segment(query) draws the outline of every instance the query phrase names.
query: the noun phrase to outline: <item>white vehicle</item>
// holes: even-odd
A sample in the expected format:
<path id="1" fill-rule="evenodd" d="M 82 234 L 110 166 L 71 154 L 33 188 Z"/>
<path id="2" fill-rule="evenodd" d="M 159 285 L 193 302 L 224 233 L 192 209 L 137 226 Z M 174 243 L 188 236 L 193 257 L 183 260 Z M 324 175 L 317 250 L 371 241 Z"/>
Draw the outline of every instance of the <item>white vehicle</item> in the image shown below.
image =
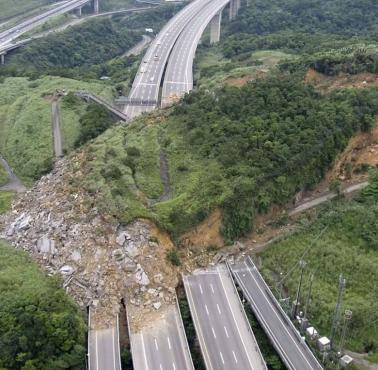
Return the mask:
<path id="1" fill-rule="evenodd" d="M 148 63 L 148 60 L 146 59 L 145 58 L 144 63 Z"/>
<path id="2" fill-rule="evenodd" d="M 150 80 L 150 82 L 153 82 L 154 81 L 154 77 L 151 77 Z"/>
<path id="3" fill-rule="evenodd" d="M 153 29 L 151 28 L 145 28 L 145 32 L 152 33 L 153 33 Z"/>
<path id="4" fill-rule="evenodd" d="M 140 72 L 141 73 L 145 73 L 146 69 L 143 67 L 141 67 Z"/>
<path id="5" fill-rule="evenodd" d="M 154 58 L 155 61 L 158 61 L 159 60 L 159 56 L 157 55 L 155 55 Z"/>

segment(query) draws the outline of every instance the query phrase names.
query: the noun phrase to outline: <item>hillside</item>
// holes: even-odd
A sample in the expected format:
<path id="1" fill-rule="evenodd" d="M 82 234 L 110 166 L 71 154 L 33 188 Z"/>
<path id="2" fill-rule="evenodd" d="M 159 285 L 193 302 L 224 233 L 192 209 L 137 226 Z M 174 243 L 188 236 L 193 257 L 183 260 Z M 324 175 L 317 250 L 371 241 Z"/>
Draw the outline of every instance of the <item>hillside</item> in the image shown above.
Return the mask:
<path id="1" fill-rule="evenodd" d="M 56 278 L 47 277 L 45 273 L 41 272 L 36 265 L 25 252 L 18 251 L 0 240 L 0 293 L 1 299 L 0 316 L 0 367 L 5 370 L 38 369 L 42 370 L 57 369 L 67 369 L 78 370 L 84 368 L 85 340 L 85 325 L 83 316 L 77 307 L 60 286 L 61 282 Z"/>
<path id="2" fill-rule="evenodd" d="M 0 243 L 0 301 L 5 303 L 0 309 L 0 344 L 0 369 L 82 369 L 85 350 L 84 323 L 78 308 L 59 287 L 63 276 L 65 290 L 82 309 L 90 304 L 93 328 L 106 328 L 120 311 L 124 298 L 129 299 L 128 314 L 134 328 L 140 328 L 157 319 L 166 307 L 174 303 L 181 274 L 219 261 L 225 256 L 256 252 L 257 245 L 280 235 L 286 235 L 259 254 L 262 272 L 272 287 L 277 288 L 277 275 L 290 271 L 304 251 L 307 264 L 304 289 L 308 288 L 308 273 L 316 271 L 309 313 L 311 320 L 323 335 L 328 335 L 335 302 L 338 275 L 342 272 L 348 281 L 342 309 L 349 308 L 354 312 L 346 343 L 348 349 L 376 358 L 378 349 L 378 297 L 376 288 L 378 256 L 378 178 L 376 170 L 378 101 L 378 10 L 376 0 L 256 0 L 247 7 L 243 6 L 237 19 L 230 22 L 225 17 L 221 43 L 209 45 L 208 32 L 204 36 L 195 60 L 195 89 L 173 106 L 146 114 L 124 124 L 116 124 L 104 108 L 78 100 L 72 92 L 83 90 L 99 95 L 110 102 L 119 95 L 127 95 L 142 56 L 123 57 L 124 52 L 136 43 L 148 26 L 158 30 L 182 5 L 167 5 L 137 14 L 97 18 L 33 42 L 8 56 L 6 65 L 0 67 L 0 152 L 30 189 L 20 194 L 0 191 L 0 238 L 27 252 L 42 270 L 56 277 L 45 277 L 26 256 Z M 354 200 L 340 199 L 297 217 L 289 218 L 288 211 L 307 194 L 313 195 L 367 179 L 370 173 L 370 185 Z M 54 100 L 59 101 L 64 157 L 54 160 L 52 147 L 51 108 Z M 286 278 L 282 291 L 292 298 L 298 283 L 298 270 Z M 282 364 L 269 348 L 269 368 L 282 370 Z M 26 321 L 12 321 L 20 306 L 28 307 Z M 56 347 L 38 348 L 57 333 L 62 340 L 52 340 Z M 112 0 L 107 8 L 122 4 L 122 0 Z M 27 326 L 34 318 L 38 316 L 39 324 Z M 7 180 L 0 169 L 0 185 Z M 73 274 L 68 276 L 61 272 L 63 266 Z M 260 333 L 263 345 L 269 347 L 266 338 Z M 190 343 L 196 343 L 192 326 Z M 14 348 L 9 344 L 21 337 Z"/>
<path id="3" fill-rule="evenodd" d="M 261 254 L 263 273 L 268 280 L 278 291 L 277 278 L 281 272 L 285 276 L 293 268 L 297 266 L 287 277 L 284 282 L 284 292 L 293 299 L 298 284 L 299 272 L 297 263 L 301 257 L 306 261 L 304 292 L 302 296 L 302 308 L 306 299 L 308 288 L 308 278 L 311 272 L 315 275 L 312 292 L 312 298 L 309 310 L 310 319 L 320 332 L 325 335 L 329 334 L 335 307 L 339 273 L 342 273 L 347 280 L 345 296 L 341 310 L 350 309 L 353 313 L 353 318 L 348 329 L 346 346 L 351 350 L 364 353 L 374 353 L 378 351 L 378 305 L 378 293 L 370 283 L 378 278 L 377 274 L 378 254 L 378 172 L 372 172 L 370 179 L 370 186 L 364 189 L 360 197 L 351 201 L 341 200 L 328 204 L 309 216 L 304 216 L 297 222 L 301 225 L 294 234 L 275 244 Z"/>

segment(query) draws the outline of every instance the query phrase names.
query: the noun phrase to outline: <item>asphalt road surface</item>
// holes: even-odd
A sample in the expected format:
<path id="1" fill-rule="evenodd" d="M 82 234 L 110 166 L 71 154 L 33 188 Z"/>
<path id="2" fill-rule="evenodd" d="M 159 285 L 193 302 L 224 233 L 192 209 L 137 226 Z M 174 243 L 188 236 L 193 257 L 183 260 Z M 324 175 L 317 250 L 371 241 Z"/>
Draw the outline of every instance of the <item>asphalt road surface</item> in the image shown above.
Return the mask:
<path id="1" fill-rule="evenodd" d="M 245 314 L 231 277 L 224 264 L 210 269 L 197 271 L 192 275 L 182 276 L 192 316 L 207 370 L 260 370 L 267 369 Z"/>
<path id="2" fill-rule="evenodd" d="M 9 165 L 5 159 L 0 155 L 0 164 L 6 171 L 8 175 L 8 179 L 9 179 L 8 183 L 0 187 L 0 190 L 5 190 L 21 192 L 26 190 L 26 189 L 19 178 L 18 178 L 13 170 Z"/>
<path id="3" fill-rule="evenodd" d="M 204 6 L 201 11 L 193 20 L 187 24 L 177 40 L 171 52 L 165 74 L 163 85 L 161 103 L 162 107 L 170 105 L 188 92 L 193 89 L 193 62 L 198 44 L 205 29 L 216 13 L 224 7 L 230 0 L 214 0 Z"/>
<path id="4" fill-rule="evenodd" d="M 129 95 L 129 99 L 136 102 L 134 106 L 131 104 L 127 105 L 124 112 L 131 118 L 143 112 L 152 110 L 156 107 L 159 95 L 159 91 L 164 69 L 173 46 L 186 24 L 194 18 L 210 0 L 194 0 L 173 17 L 163 28 L 153 41 L 147 51 L 140 66 L 133 83 L 131 91 Z M 137 105 L 141 101 L 152 102 L 148 105 Z"/>
<path id="5" fill-rule="evenodd" d="M 71 0 L 43 13 L 32 17 L 9 29 L 0 33 L 0 48 L 6 44 L 17 38 L 21 35 L 46 22 L 50 17 L 65 13 L 89 2 L 91 0 Z"/>
<path id="6" fill-rule="evenodd" d="M 288 369 L 295 370 L 322 370 L 323 368 L 314 356 L 309 348 L 287 316 L 282 310 L 255 266 L 250 258 L 246 260 L 230 266 L 234 276 L 245 296 L 251 305 L 256 316 L 272 342 Z"/>
<path id="7" fill-rule="evenodd" d="M 155 322 L 153 326 L 149 326 L 138 332 L 131 334 L 131 345 L 134 370 L 194 370 L 182 322 L 176 306 L 172 305 L 161 320 Z"/>
<path id="8" fill-rule="evenodd" d="M 88 345 L 89 347 L 89 370 L 121 370 L 120 355 L 118 331 L 117 324 L 115 327 L 107 329 L 95 330 L 90 330 L 89 333 Z"/>
<path id="9" fill-rule="evenodd" d="M 55 157 L 62 157 L 63 155 L 62 141 L 61 134 L 60 123 L 59 104 L 57 100 L 53 100 L 52 105 L 52 122 L 53 140 L 53 144 Z"/>

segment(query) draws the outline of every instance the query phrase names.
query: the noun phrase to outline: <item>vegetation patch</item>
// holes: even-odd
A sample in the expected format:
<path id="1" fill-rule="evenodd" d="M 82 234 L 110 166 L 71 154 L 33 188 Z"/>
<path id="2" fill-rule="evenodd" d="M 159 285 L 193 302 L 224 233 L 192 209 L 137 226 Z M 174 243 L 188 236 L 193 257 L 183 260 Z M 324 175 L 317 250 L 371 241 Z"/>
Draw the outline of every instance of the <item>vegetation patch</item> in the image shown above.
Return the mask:
<path id="1" fill-rule="evenodd" d="M 68 79 L 53 77 L 44 77 L 33 81 L 26 78 L 6 78 L 0 85 L 0 150 L 17 174 L 27 185 L 37 179 L 44 173 L 50 170 L 53 153 L 52 148 L 51 107 L 51 98 L 56 90 L 76 91 L 81 89 L 85 89 L 101 96 L 107 100 L 111 100 L 112 92 L 110 86 L 98 83 L 89 83 Z M 82 101 L 63 98 L 60 108 L 64 148 L 66 152 L 70 151 L 79 134 L 79 121 L 86 108 Z"/>
<path id="2" fill-rule="evenodd" d="M 277 276 L 285 276 L 293 268 L 295 269 L 284 279 L 284 290 L 293 300 L 299 281 L 299 273 L 298 262 L 301 257 L 307 262 L 301 303 L 303 308 L 308 289 L 308 277 L 310 273 L 315 273 L 315 279 L 313 285 L 311 302 L 309 308 L 310 320 L 322 335 L 329 335 L 336 302 L 339 274 L 342 273 L 347 280 L 346 291 L 341 310 L 349 309 L 353 311 L 353 317 L 348 328 L 346 344 L 349 349 L 360 352 L 368 352 L 374 355 L 378 350 L 378 329 L 376 324 L 378 308 L 378 294 L 371 283 L 377 279 L 378 249 L 378 179 L 377 172 L 373 172 L 370 177 L 370 185 L 362 191 L 360 197 L 353 201 L 339 201 L 328 204 L 319 210 L 317 218 L 313 222 L 308 220 L 305 216 L 299 221 L 303 226 L 293 235 L 277 243 L 261 254 L 263 264 L 262 269 L 263 274 L 272 286 L 278 287 Z"/>
<path id="3" fill-rule="evenodd" d="M 0 165 L 0 186 L 5 185 L 8 181 L 8 175 L 5 169 Z"/>
<path id="4" fill-rule="evenodd" d="M 91 170 L 90 190 L 97 194 L 110 212 L 125 222 L 137 216 L 147 217 L 156 221 L 173 235 L 177 237 L 206 218 L 215 208 L 221 207 L 223 216 L 223 234 L 227 242 L 231 241 L 251 231 L 255 214 L 265 212 L 274 204 L 284 204 L 299 190 L 311 189 L 323 177 L 338 153 L 342 151 L 354 133 L 369 130 L 378 111 L 377 100 L 378 89 L 351 90 L 323 95 L 304 82 L 301 76 L 292 74 L 284 75 L 274 74 L 247 84 L 240 88 L 224 87 L 211 92 L 202 90 L 189 94 L 160 122 L 159 126 L 146 124 L 142 116 L 132 126 L 109 131 L 87 149 L 86 171 Z M 159 163 L 160 147 L 165 151 L 170 170 L 171 196 L 167 201 L 155 202 L 162 191 L 162 182 L 159 175 Z M 131 156 L 127 149 L 128 145 L 138 148 L 138 156 Z"/>
<path id="5" fill-rule="evenodd" d="M 11 208 L 11 204 L 13 199 L 15 195 L 15 193 L 10 191 L 1 191 L 0 189 L 0 214 L 4 214 L 5 213 Z"/>
<path id="6" fill-rule="evenodd" d="M 59 279 L 45 276 L 24 252 L 17 251 L 0 240 L 0 297 L 1 301 L 0 310 L 0 368 L 19 370 L 24 369 L 36 370 L 65 369 L 82 370 L 85 366 L 85 323 L 82 314 L 73 302 L 60 287 Z"/>

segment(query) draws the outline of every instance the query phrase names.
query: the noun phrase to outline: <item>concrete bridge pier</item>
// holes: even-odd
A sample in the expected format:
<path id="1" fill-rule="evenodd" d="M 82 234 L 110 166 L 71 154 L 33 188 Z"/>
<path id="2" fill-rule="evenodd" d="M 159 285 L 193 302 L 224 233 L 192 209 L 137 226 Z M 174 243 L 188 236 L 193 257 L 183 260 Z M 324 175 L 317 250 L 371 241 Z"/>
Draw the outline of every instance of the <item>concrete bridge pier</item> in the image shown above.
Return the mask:
<path id="1" fill-rule="evenodd" d="M 99 13 L 99 0 L 93 0 L 93 5 L 94 13 L 97 14 Z"/>
<path id="2" fill-rule="evenodd" d="M 3 65 L 5 64 L 5 57 L 6 53 L 4 53 L 0 55 L 0 64 Z"/>
<path id="3" fill-rule="evenodd" d="M 213 44 L 219 42 L 220 38 L 221 19 L 222 17 L 222 10 L 220 10 L 213 18 L 211 21 L 210 26 L 210 43 Z"/>
<path id="4" fill-rule="evenodd" d="M 231 20 L 235 19 L 238 11 L 237 2 L 239 0 L 230 0 L 229 7 L 229 19 Z"/>
<path id="5" fill-rule="evenodd" d="M 76 8 L 76 13 L 78 17 L 81 17 L 82 15 L 82 7 L 78 7 L 80 8 Z"/>

